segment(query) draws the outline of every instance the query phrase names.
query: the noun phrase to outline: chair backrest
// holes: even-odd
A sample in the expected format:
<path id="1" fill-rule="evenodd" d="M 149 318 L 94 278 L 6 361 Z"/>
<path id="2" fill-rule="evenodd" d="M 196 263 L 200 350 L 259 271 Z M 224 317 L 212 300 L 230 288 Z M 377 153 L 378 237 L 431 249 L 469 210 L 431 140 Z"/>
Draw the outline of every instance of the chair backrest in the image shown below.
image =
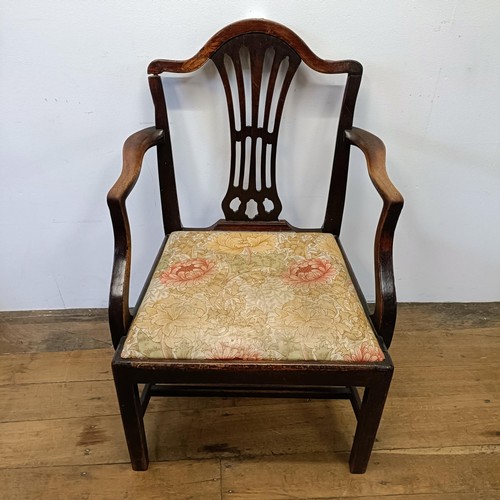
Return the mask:
<path id="1" fill-rule="evenodd" d="M 324 60 L 315 55 L 295 33 L 280 24 L 266 20 L 250 19 L 231 24 L 216 33 L 194 57 L 183 61 L 155 60 L 148 67 L 150 86 L 155 107 L 156 127 L 165 130 L 165 144 L 158 148 L 160 186 L 165 229 L 167 233 L 181 228 L 177 197 L 166 102 L 160 74 L 164 72 L 187 73 L 198 69 L 210 59 L 215 64 L 223 84 L 228 107 L 231 153 L 229 182 L 227 191 L 221 204 L 226 221 L 254 222 L 259 221 L 277 221 L 282 208 L 276 185 L 276 155 L 279 130 L 283 109 L 290 84 L 301 62 L 317 72 L 347 75 L 338 126 L 330 187 L 323 227 L 323 231 L 338 234 L 340 230 L 345 199 L 349 153 L 349 146 L 345 138 L 345 130 L 352 128 L 354 108 L 362 73 L 362 66 L 358 62 L 350 60 L 336 61 Z"/>

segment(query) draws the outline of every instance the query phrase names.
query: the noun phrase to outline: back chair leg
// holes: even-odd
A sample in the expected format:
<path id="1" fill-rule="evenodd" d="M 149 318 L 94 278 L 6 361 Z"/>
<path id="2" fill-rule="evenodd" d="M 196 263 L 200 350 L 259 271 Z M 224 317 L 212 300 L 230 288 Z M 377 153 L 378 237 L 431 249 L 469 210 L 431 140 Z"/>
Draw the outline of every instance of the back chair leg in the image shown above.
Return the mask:
<path id="1" fill-rule="evenodd" d="M 147 470 L 149 462 L 146 438 L 144 427 L 143 413 L 137 384 L 122 380 L 115 376 L 115 384 L 123 425 L 131 462 L 133 470 L 140 471 Z"/>
<path id="2" fill-rule="evenodd" d="M 392 373 L 386 380 L 382 380 L 379 384 L 365 388 L 352 448 L 349 461 L 350 469 L 351 473 L 361 474 L 365 472 L 368 464 L 382 415 L 389 388 Z"/>

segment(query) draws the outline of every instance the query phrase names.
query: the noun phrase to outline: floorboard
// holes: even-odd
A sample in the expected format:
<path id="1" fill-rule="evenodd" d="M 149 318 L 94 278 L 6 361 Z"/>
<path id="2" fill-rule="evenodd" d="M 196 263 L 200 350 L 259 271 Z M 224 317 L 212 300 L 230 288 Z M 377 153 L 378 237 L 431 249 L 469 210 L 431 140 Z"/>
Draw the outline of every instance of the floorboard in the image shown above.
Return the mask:
<path id="1" fill-rule="evenodd" d="M 215 500 L 221 498 L 220 464 L 218 459 L 192 462 L 186 461 L 152 464 L 147 473 L 134 473 L 127 464 L 101 465 L 53 466 L 32 468 L 0 469 L 0 482 L 2 489 L 0 496 L 3 500 L 49 499 L 60 500 L 86 499 L 90 500 L 103 499 L 139 499 L 177 500 L 200 499 Z"/>

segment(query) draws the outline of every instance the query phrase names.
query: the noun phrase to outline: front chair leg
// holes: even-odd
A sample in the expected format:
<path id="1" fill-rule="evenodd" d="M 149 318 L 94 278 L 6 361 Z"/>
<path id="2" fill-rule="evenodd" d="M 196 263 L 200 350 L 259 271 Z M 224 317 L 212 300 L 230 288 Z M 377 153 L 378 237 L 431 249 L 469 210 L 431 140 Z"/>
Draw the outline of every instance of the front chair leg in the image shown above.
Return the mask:
<path id="1" fill-rule="evenodd" d="M 121 380 L 120 377 L 115 376 L 115 386 L 121 414 L 122 421 L 132 466 L 133 470 L 140 471 L 147 470 L 149 462 L 146 438 L 144 427 L 143 414 L 137 384 Z"/>
<path id="2" fill-rule="evenodd" d="M 391 375 L 378 384 L 365 388 L 361 407 L 349 461 L 350 469 L 351 473 L 361 474 L 365 472 L 368 464 L 383 411 L 389 388 Z"/>

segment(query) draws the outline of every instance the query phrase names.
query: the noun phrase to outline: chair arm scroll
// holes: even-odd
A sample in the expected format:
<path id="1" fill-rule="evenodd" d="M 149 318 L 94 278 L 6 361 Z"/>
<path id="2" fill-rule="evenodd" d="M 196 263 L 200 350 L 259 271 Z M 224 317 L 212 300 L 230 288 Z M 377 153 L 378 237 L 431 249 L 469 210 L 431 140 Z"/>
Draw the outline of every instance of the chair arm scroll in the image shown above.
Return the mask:
<path id="1" fill-rule="evenodd" d="M 136 132 L 125 141 L 123 149 L 123 165 L 121 174 L 107 195 L 107 201 L 112 221 L 114 236 L 114 257 L 109 300 L 109 320 L 112 339 L 114 347 L 116 348 L 122 336 L 125 336 L 132 319 L 129 308 L 129 294 L 131 255 L 131 235 L 127 211 L 125 202 L 137 181 L 140 173 L 145 152 L 150 148 L 161 143 L 164 139 L 164 131 L 152 127 Z"/>
<path id="2" fill-rule="evenodd" d="M 391 182 L 386 170 L 386 156 L 384 144 L 378 137 L 361 129 L 353 128 L 345 132 L 346 137 L 351 144 L 359 148 L 364 154 L 367 162 L 368 172 L 372 182 L 383 200 L 383 207 L 380 215 L 375 238 L 374 253 L 375 275 L 375 289 L 376 297 L 375 310 L 371 317 L 377 331 L 382 337 L 387 347 L 391 344 L 396 318 L 397 309 L 396 296 L 393 268 L 393 240 L 395 228 L 404 203 L 403 197 Z"/>

